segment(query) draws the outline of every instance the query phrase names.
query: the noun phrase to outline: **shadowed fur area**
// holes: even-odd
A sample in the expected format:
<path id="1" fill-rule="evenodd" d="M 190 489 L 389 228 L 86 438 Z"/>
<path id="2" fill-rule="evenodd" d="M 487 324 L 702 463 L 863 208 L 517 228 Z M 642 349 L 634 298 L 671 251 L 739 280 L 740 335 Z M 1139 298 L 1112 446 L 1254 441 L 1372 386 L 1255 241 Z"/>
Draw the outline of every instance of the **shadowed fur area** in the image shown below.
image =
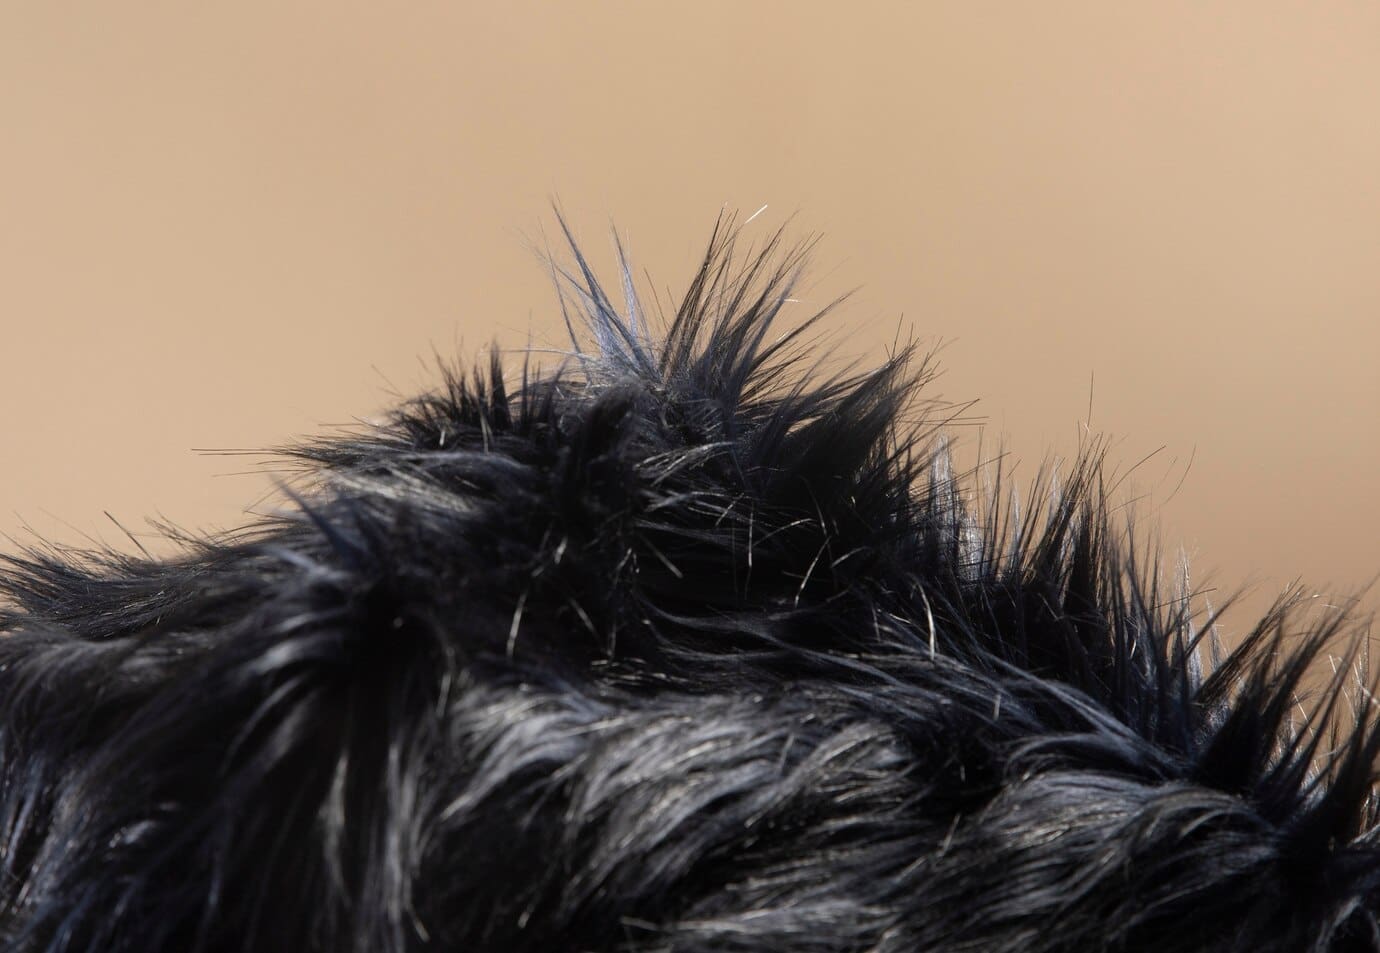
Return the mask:
<path id="1" fill-rule="evenodd" d="M 828 372 L 808 343 L 815 321 L 773 331 L 806 254 L 777 237 L 738 253 L 733 223 L 722 221 L 678 306 L 656 320 L 644 312 L 624 264 L 617 307 L 572 241 L 568 267 L 552 266 L 576 347 L 560 370 L 506 375 L 499 358 L 397 408 L 384 423 L 288 448 L 300 470 L 287 510 L 222 538 L 185 538 L 174 558 L 34 546 L 5 559 L 0 577 L 0 931 L 4 949 L 27 951 L 468 951 L 604 953 L 1052 953 L 1056 951 L 1380 951 L 1380 865 L 1374 785 L 1380 733 L 1363 662 L 1364 627 L 1341 612 L 1300 624 L 1297 600 L 1282 599 L 1230 652 L 1107 502 L 1100 454 L 1092 449 L 1056 480 L 1048 469 L 1020 506 L 1002 475 L 955 477 L 941 434 L 943 407 L 922 397 L 928 366 L 903 347 L 875 370 Z"/>

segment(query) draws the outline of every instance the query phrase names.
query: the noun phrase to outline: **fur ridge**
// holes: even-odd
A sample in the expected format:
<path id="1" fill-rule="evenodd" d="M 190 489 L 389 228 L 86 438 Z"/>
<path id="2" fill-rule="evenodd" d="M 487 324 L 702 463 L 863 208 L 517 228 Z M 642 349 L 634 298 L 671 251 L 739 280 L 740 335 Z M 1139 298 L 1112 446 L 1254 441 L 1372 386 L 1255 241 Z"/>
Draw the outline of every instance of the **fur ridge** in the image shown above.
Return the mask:
<path id="1" fill-rule="evenodd" d="M 559 371 L 508 378 L 498 356 L 468 375 L 446 367 L 439 390 L 403 403 L 382 426 L 287 448 L 302 471 L 292 511 L 216 539 L 185 538 L 177 558 L 28 547 L 0 568 L 0 933 L 5 949 L 29 951 L 603 951 L 607 953 L 989 953 L 1380 950 L 1380 854 L 1374 786 L 1380 738 L 1361 625 L 1340 612 L 1297 631 L 1297 598 L 1284 598 L 1229 652 L 1184 587 L 1162 592 L 1160 567 L 1106 502 L 1101 452 L 1094 446 L 1058 481 L 1046 470 L 1023 513 L 997 471 L 984 491 L 951 472 L 940 404 L 922 398 L 930 367 L 907 345 L 874 370 L 825 373 L 807 341 L 823 312 L 784 334 L 772 330 L 810 249 L 776 236 L 742 255 L 732 220 L 721 220 L 687 292 L 656 335 L 620 248 L 622 306 L 611 301 L 569 233 L 570 266 L 552 266 L 576 350 Z M 1320 688 L 1310 673 L 1331 652 L 1341 657 Z"/>

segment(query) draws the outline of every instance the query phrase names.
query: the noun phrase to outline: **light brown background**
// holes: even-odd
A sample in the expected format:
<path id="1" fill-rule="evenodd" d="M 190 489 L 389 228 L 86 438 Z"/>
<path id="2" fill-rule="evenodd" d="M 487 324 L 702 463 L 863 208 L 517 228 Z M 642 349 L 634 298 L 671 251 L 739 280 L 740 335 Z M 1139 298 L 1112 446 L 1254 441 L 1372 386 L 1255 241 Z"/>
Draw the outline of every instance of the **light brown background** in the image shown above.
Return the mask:
<path id="1" fill-rule="evenodd" d="M 1197 576 L 1227 590 L 1253 580 L 1256 606 L 1297 576 L 1346 594 L 1380 572 L 1378 317 L 1380 313 L 1380 5 L 1358 2 L 945 2 L 852 6 L 829 3 L 549 4 L 160 4 L 128 0 L 115 4 L 4 4 L 0 9 L 0 531 L 122 540 L 104 510 L 135 529 L 152 513 L 192 527 L 234 525 L 270 484 L 242 458 L 196 454 L 195 447 L 263 447 L 385 407 L 387 383 L 409 392 L 429 382 L 428 355 L 558 340 L 551 291 L 527 241 L 552 225 L 548 199 L 557 195 L 596 261 L 608 262 L 611 219 L 660 288 L 681 288 L 720 208 L 767 209 L 750 227 L 763 233 L 797 211 L 792 231 L 823 233 L 807 305 L 862 286 L 833 328 L 842 354 L 877 359 L 900 326 L 944 346 L 937 392 L 955 401 L 979 397 L 989 448 L 1000 434 L 1027 477 L 1046 451 L 1074 448 L 1092 396 L 1092 429 L 1114 433 L 1122 469 L 1163 446 L 1131 479 L 1168 545 L 1191 553 Z"/>

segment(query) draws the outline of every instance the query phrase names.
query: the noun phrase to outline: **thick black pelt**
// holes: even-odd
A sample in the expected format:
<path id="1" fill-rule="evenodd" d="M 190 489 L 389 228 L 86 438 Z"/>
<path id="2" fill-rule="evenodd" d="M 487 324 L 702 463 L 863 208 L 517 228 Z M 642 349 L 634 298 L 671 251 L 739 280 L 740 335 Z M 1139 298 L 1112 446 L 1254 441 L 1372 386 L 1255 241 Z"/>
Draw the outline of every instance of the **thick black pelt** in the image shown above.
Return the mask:
<path id="1" fill-rule="evenodd" d="M 732 228 L 721 226 L 678 309 L 655 341 L 630 289 L 620 317 L 576 250 L 561 296 L 599 346 L 554 374 L 506 381 L 499 363 L 404 405 L 377 429 L 289 450 L 307 470 L 288 514 L 164 559 L 36 548 L 6 562 L 0 586 L 0 941 L 20 951 L 555 951 L 611 953 L 916 953 L 920 951 L 1380 951 L 1380 857 L 1373 786 L 1380 734 L 1368 684 L 1356 678 L 1361 629 L 1339 615 L 1304 624 L 1285 601 L 1232 652 L 1215 650 L 1210 620 L 1198 619 L 1105 504 L 1096 452 L 1041 488 L 1022 514 L 999 479 L 955 481 L 909 350 L 869 373 L 823 374 L 800 332 L 770 332 L 802 256 L 777 244 L 735 257 Z"/>

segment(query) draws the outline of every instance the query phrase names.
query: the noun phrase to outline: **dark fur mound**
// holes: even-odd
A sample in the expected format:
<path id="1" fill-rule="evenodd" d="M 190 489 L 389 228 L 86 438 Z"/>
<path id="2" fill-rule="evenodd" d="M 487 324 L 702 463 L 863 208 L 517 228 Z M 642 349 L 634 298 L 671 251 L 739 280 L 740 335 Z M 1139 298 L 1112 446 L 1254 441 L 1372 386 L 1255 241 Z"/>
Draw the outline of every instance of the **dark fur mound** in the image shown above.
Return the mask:
<path id="1" fill-rule="evenodd" d="M 907 425 L 918 380 L 903 353 L 872 373 L 827 377 L 809 371 L 800 334 L 768 335 L 801 258 L 776 247 L 736 260 L 729 227 L 720 229 L 661 343 L 650 342 L 633 295 L 621 319 L 579 256 L 560 282 L 600 345 L 563 372 L 506 390 L 499 364 L 405 405 L 380 430 L 294 449 L 315 475 L 296 512 L 231 539 L 193 543 L 179 560 L 31 551 L 7 563 L 0 645 L 0 931 L 6 949 L 57 951 L 600 951 L 604 953 L 914 953 L 918 951 L 1352 951 L 1380 949 L 1380 866 L 1372 785 L 1380 740 L 1368 685 L 1352 681 L 1360 636 L 1341 640 L 1343 657 L 1303 718 L 1300 680 L 1341 631 L 1340 619 L 1285 638 L 1286 604 L 1204 674 L 1186 597 L 1163 598 L 1104 504 L 1094 453 L 1032 514 L 964 501 L 926 424 Z"/>

